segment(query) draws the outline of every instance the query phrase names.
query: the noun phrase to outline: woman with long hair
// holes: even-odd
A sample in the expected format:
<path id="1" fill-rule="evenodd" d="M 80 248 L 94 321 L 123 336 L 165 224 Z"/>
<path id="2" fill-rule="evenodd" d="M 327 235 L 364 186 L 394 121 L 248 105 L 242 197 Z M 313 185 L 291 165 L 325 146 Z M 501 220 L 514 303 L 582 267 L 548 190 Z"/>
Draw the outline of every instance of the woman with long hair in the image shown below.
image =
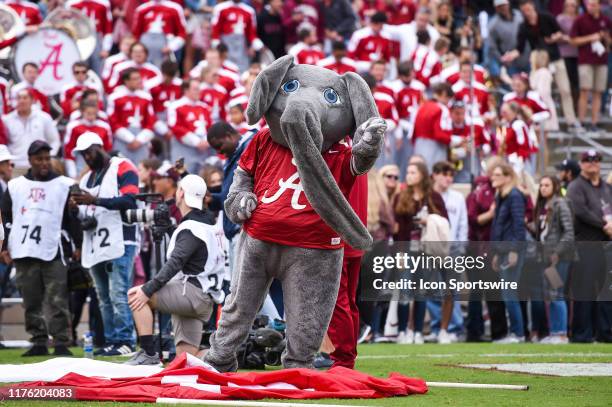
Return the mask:
<path id="1" fill-rule="evenodd" d="M 446 208 L 442 196 L 433 190 L 432 183 L 426 164 L 419 162 L 411 162 L 407 168 L 406 187 L 397 194 L 392 205 L 394 209 L 396 224 L 396 232 L 394 236 L 394 241 L 420 241 L 423 229 L 426 223 L 428 214 L 436 214 L 448 219 Z M 408 330 L 409 302 L 399 303 L 398 310 L 398 343 L 403 344 L 415 343 L 421 345 L 424 341 L 422 333 L 426 307 L 425 302 L 416 300 L 414 304 L 413 318 L 414 324 L 414 330 Z"/>
<path id="2" fill-rule="evenodd" d="M 564 288 L 567 282 L 570 264 L 573 258 L 573 253 L 571 246 L 574 239 L 573 216 L 567 200 L 561 196 L 561 184 L 555 176 L 545 175 L 540 180 L 538 195 L 534 211 L 534 236 L 537 242 L 541 243 L 543 260 L 545 266 L 544 273 L 544 286 L 550 294 L 550 300 L 549 324 L 550 336 L 543 339 L 539 343 L 556 344 L 563 344 L 568 343 L 567 333 L 568 323 L 568 312 L 566 303 L 564 299 Z M 531 305 L 542 306 L 543 302 L 536 303 L 535 300 Z"/>
<path id="3" fill-rule="evenodd" d="M 496 189 L 495 210 L 491 228 L 491 242 L 504 242 L 493 246 L 494 252 L 492 263 L 493 270 L 500 272 L 501 277 L 507 282 L 519 282 L 524 260 L 522 243 L 526 237 L 525 212 L 525 196 L 517 187 L 518 182 L 516 174 L 510 164 L 504 163 L 497 165 L 492 172 L 492 186 Z M 523 317 L 519 301 L 514 290 L 502 290 L 502 297 L 509 315 L 510 323 L 510 333 L 505 338 L 495 341 L 495 343 L 511 344 L 525 342 Z"/>
<path id="4" fill-rule="evenodd" d="M 378 171 L 378 174 L 382 177 L 387 193 L 388 200 L 391 201 L 394 195 L 400 191 L 400 170 L 398 166 L 393 164 L 382 166 Z"/>

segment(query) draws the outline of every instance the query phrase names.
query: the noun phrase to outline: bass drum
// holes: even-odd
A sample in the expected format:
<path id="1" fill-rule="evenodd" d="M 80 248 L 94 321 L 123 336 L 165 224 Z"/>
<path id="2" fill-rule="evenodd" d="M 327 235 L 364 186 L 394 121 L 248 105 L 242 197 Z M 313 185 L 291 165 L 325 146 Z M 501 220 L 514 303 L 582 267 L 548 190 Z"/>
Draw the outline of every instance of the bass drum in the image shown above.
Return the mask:
<path id="1" fill-rule="evenodd" d="M 74 40 L 64 31 L 52 28 L 41 28 L 36 32 L 28 35 L 17 42 L 13 48 L 12 57 L 13 76 L 18 82 L 23 80 L 22 70 L 24 65 L 29 62 L 35 63 L 39 66 L 40 74 L 34 86 L 49 97 L 59 94 L 64 87 L 74 81 L 72 67 L 74 63 L 81 60 L 79 50 Z"/>

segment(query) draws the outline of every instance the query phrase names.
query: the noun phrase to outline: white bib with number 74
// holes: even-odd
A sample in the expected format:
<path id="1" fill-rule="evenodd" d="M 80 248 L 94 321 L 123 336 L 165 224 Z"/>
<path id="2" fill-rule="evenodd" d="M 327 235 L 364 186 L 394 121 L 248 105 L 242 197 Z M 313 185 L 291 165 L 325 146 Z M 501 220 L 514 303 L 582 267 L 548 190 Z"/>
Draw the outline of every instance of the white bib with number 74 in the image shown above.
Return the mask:
<path id="1" fill-rule="evenodd" d="M 110 210 L 100 206 L 89 206 L 84 211 L 82 206 L 79 213 L 95 217 L 96 221 L 96 227 L 83 232 L 83 238 L 81 258 L 82 266 L 88 268 L 102 262 L 116 259 L 122 257 L 125 251 L 123 235 L 123 223 L 121 217 L 120 211 Z M 122 160 L 121 158 L 113 157 L 100 185 L 89 188 L 87 186 L 87 182 L 91 175 L 91 171 L 81 178 L 80 187 L 81 189 L 88 192 L 92 195 L 99 198 L 114 198 L 119 196 L 119 192 L 117 178 L 118 167 Z"/>
<path id="2" fill-rule="evenodd" d="M 8 189 L 12 202 L 12 214 L 13 220 L 8 242 L 9 253 L 13 259 L 17 259 L 29 257 L 51 262 L 57 255 L 60 245 L 62 221 L 70 186 L 75 182 L 71 179 L 63 176 L 59 176 L 49 181 L 35 181 L 22 176 L 8 182 Z"/>

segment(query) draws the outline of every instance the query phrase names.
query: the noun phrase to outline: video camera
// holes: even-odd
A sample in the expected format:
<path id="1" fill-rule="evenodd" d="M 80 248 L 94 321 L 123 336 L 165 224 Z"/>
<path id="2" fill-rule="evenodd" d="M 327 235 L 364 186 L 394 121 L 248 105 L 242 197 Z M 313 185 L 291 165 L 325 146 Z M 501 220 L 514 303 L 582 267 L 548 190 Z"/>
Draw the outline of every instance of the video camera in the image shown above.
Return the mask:
<path id="1" fill-rule="evenodd" d="M 286 341 L 284 337 L 284 324 L 282 321 L 274 320 L 276 328 L 269 328 L 269 318 L 264 315 L 258 315 L 255 319 L 253 326 L 249 333 L 247 340 L 240 346 L 237 353 L 239 369 L 256 369 L 261 370 L 265 369 L 265 365 L 276 366 L 281 365 L 281 356 L 286 346 Z"/>

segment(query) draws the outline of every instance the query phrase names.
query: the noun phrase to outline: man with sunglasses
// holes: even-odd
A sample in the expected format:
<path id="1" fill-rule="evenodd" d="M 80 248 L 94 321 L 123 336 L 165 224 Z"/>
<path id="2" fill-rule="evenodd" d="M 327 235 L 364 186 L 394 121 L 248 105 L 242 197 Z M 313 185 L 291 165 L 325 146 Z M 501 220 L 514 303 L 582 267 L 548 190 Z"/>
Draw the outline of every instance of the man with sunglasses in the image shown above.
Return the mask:
<path id="1" fill-rule="evenodd" d="M 594 339 L 600 342 L 612 342 L 612 301 L 594 301 L 604 286 L 606 277 L 606 256 L 603 244 L 596 244 L 592 242 L 609 242 L 612 238 L 612 186 L 606 183 L 601 177 L 601 165 L 602 155 L 595 150 L 588 150 L 582 154 L 580 163 L 581 171 L 580 175 L 569 184 L 567 196 L 571 203 L 575 218 L 575 239 L 578 243 L 578 261 L 575 265 L 571 279 L 573 283 L 571 288 L 575 299 L 573 310 L 572 333 L 571 342 L 591 343 Z"/>
<path id="2" fill-rule="evenodd" d="M 60 95 L 60 102 L 64 117 L 69 118 L 71 113 L 79 108 L 79 104 L 84 90 L 89 89 L 95 90 L 98 94 L 102 95 L 101 82 L 99 86 L 93 78 L 88 77 L 88 66 L 86 62 L 78 61 L 72 65 L 72 72 L 74 77 L 74 81 L 64 87 Z"/>

